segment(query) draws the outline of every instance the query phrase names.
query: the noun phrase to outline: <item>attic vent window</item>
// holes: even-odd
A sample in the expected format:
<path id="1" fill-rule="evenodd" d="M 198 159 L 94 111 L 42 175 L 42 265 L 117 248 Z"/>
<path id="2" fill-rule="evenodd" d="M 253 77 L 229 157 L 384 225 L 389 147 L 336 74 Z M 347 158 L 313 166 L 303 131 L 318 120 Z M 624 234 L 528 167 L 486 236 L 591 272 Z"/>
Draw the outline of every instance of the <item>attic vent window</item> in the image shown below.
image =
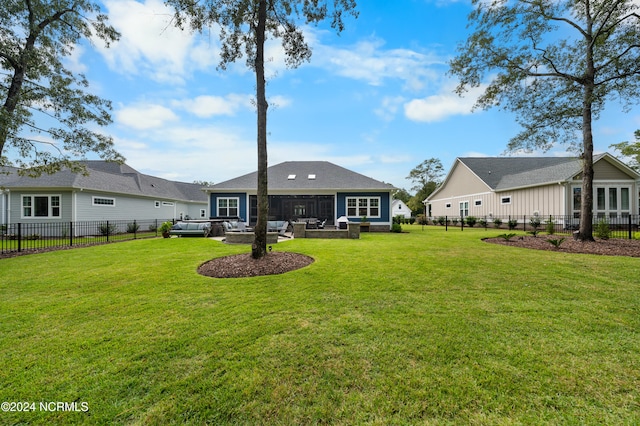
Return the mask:
<path id="1" fill-rule="evenodd" d="M 295 174 L 292 174 L 288 175 L 288 180 L 295 180 L 296 176 Z"/>
<path id="2" fill-rule="evenodd" d="M 316 174 L 309 174 L 308 177 L 309 180 L 315 180 L 316 178 Z"/>

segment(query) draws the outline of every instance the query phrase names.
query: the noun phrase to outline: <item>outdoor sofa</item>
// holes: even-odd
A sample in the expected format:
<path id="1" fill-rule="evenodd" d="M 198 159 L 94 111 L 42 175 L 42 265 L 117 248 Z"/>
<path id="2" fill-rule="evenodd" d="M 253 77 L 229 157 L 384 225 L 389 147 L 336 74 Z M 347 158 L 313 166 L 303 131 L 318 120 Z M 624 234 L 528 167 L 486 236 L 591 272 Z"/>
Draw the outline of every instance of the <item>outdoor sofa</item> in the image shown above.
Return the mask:
<path id="1" fill-rule="evenodd" d="M 206 222 L 178 222 L 173 226 L 169 232 L 170 235 L 185 236 L 203 237 L 207 237 L 211 231 L 211 227 L 210 223 Z"/>

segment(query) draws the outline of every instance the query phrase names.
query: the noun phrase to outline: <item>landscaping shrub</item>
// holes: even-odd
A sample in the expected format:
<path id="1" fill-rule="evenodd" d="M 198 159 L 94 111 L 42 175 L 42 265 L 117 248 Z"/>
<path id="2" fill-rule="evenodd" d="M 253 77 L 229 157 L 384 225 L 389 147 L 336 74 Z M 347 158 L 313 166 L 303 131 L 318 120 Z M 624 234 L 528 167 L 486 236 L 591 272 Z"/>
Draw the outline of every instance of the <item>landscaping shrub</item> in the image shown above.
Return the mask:
<path id="1" fill-rule="evenodd" d="M 485 219 L 479 219 L 478 222 L 479 226 L 483 228 L 486 228 L 487 226 L 487 220 Z"/>
<path id="2" fill-rule="evenodd" d="M 391 230 L 391 232 L 398 233 L 402 232 L 402 226 L 398 223 L 393 223 Z"/>
<path id="3" fill-rule="evenodd" d="M 470 227 L 474 227 L 477 222 L 477 218 L 473 216 L 467 216 L 465 220 L 466 224 Z"/>
<path id="4" fill-rule="evenodd" d="M 552 235 L 555 233 L 555 222 L 551 219 L 550 219 L 545 222 L 545 229 L 547 234 Z"/>
<path id="5" fill-rule="evenodd" d="M 140 227 L 140 225 L 135 222 L 131 223 L 128 223 L 127 226 L 127 233 L 136 233 L 139 231 Z"/>
<path id="6" fill-rule="evenodd" d="M 514 230 L 518 225 L 518 221 L 515 219 L 509 219 L 507 223 L 509 230 Z"/>
<path id="7" fill-rule="evenodd" d="M 494 219 L 493 220 L 493 224 L 495 228 L 500 228 L 503 222 L 500 218 L 496 218 Z"/>
<path id="8" fill-rule="evenodd" d="M 117 228 L 115 224 L 101 223 L 99 227 L 99 231 L 101 235 L 105 236 L 109 235 L 113 235 L 117 233 Z"/>
<path id="9" fill-rule="evenodd" d="M 606 220 L 602 219 L 597 223 L 595 231 L 596 236 L 601 239 L 606 240 L 610 238 L 611 234 L 611 232 L 609 224 Z"/>

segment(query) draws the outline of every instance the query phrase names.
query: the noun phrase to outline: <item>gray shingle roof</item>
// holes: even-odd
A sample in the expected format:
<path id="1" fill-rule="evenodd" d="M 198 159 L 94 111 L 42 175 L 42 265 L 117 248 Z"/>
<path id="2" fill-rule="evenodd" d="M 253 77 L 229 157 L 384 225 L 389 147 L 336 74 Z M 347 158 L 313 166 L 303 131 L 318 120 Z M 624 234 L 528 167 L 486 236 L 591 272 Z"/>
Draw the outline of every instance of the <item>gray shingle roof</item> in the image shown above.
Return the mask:
<path id="1" fill-rule="evenodd" d="M 175 200 L 206 202 L 208 197 L 202 190 L 201 185 L 168 180 L 140 173 L 128 165 L 102 161 L 84 161 L 90 175 L 75 174 L 65 169 L 52 175 L 43 175 L 37 178 L 18 176 L 14 168 L 5 168 L 10 174 L 0 175 L 0 186 L 8 188 L 62 188 L 83 189 L 150 197 Z"/>
<path id="2" fill-rule="evenodd" d="M 570 179 L 581 171 L 581 159 L 573 157 L 487 157 L 481 158 L 467 157 L 458 159 L 468 167 L 493 190 L 499 191 L 514 188 L 538 185 L 547 183 L 563 181 Z M 594 162 L 600 157 L 595 156 Z"/>
<path id="3" fill-rule="evenodd" d="M 268 168 L 268 188 L 275 191 L 286 190 L 292 191 L 317 190 L 379 190 L 386 191 L 394 189 L 393 185 L 382 182 L 325 161 L 293 161 L 278 164 Z M 252 190 L 257 189 L 257 171 L 223 182 L 210 186 L 209 191 Z"/>

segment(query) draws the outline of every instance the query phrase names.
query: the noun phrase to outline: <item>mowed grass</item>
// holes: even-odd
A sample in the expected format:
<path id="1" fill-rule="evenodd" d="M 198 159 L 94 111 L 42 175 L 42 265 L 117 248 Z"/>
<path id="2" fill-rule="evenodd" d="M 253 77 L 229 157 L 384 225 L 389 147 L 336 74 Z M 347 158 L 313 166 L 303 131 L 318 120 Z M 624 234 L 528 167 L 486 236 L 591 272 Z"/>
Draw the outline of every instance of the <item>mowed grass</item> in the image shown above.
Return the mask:
<path id="1" fill-rule="evenodd" d="M 294 240 L 274 245 L 274 250 L 293 251 L 315 257 L 315 264 L 283 275 L 242 279 L 213 279 L 197 275 L 196 267 L 210 258 L 249 251 L 246 246 L 232 246 L 206 239 L 184 238 L 142 240 L 0 260 L 0 401 L 36 402 L 36 412 L 0 412 L 0 423 L 67 424 L 450 424 L 640 424 L 640 259 L 533 251 L 484 243 L 481 238 L 499 234 L 495 231 L 406 226 L 403 234 L 363 234 L 360 240 Z M 42 411 L 37 404 L 42 401 L 87 403 L 88 412 Z"/>

